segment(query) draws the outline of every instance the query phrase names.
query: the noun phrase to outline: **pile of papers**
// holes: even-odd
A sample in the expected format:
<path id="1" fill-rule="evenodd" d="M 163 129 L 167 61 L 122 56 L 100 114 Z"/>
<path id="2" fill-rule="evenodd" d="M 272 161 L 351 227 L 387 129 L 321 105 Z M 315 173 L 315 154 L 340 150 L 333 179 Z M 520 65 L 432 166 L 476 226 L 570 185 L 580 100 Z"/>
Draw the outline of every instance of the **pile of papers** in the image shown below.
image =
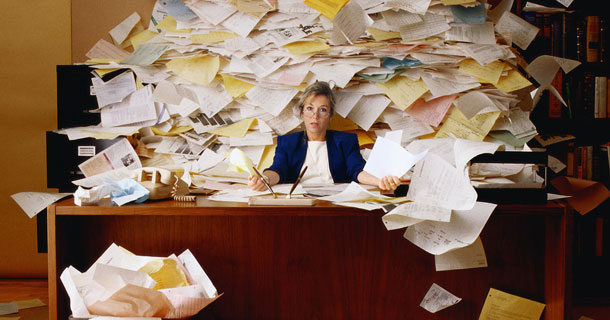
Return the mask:
<path id="1" fill-rule="evenodd" d="M 90 49 L 86 63 L 93 68 L 92 83 L 101 116 L 100 124 L 92 127 L 60 128 L 71 139 L 90 137 L 106 139 L 124 135 L 132 138 L 133 151 L 123 150 L 109 165 L 95 167 L 99 162 L 82 164 L 87 178 L 110 168 L 157 167 L 183 172 L 190 185 L 200 188 L 208 181 L 245 182 L 248 173 L 233 172 L 227 157 L 235 147 L 243 150 L 259 169 L 267 168 L 273 160 L 276 136 L 303 129 L 295 104 L 305 86 L 316 81 L 328 81 L 335 89 L 337 101 L 330 129 L 357 132 L 366 159 L 378 136 L 400 131 L 399 142 L 403 147 L 422 138 L 447 138 L 496 142 L 507 148 L 520 150 L 538 132 L 528 117 L 542 90 L 551 89 L 550 81 L 561 66 L 566 73 L 578 63 L 545 55 L 530 64 L 526 75 L 512 44 L 525 49 L 536 35 L 537 28 L 509 12 L 513 1 L 504 1 L 490 10 L 489 4 L 477 1 L 383 0 L 321 1 L 273 0 L 231 1 L 191 0 L 186 1 L 156 1 L 147 30 L 135 11 L 109 32 L 114 43 L 101 39 Z M 536 92 L 530 78 L 540 85 Z M 74 183 L 87 187 L 93 186 L 80 181 Z"/>
<path id="2" fill-rule="evenodd" d="M 160 257 L 137 256 L 113 243 L 84 274 L 70 266 L 62 272 L 60 279 L 69 296 L 72 316 L 78 318 L 93 318 L 98 316 L 162 318 L 167 319 L 181 319 L 193 316 L 220 296 L 210 280 L 190 251 L 186 250 L 178 256 Z"/>

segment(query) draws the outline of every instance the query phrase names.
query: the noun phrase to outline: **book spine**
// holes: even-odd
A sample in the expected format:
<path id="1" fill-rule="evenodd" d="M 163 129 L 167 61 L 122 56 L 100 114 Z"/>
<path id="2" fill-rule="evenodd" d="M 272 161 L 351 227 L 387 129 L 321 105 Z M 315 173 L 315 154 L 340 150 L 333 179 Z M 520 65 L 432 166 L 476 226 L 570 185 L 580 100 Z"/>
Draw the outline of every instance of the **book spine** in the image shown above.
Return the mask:
<path id="1" fill-rule="evenodd" d="M 591 73 L 586 73 L 581 84 L 582 86 L 580 104 L 578 115 L 581 118 L 594 118 L 594 110 L 595 88 L 595 75 Z"/>
<path id="2" fill-rule="evenodd" d="M 607 103 L 608 105 L 607 96 L 607 89 L 608 85 L 607 78 L 606 76 L 600 76 L 600 83 L 598 95 L 599 97 L 599 117 L 602 118 L 607 118 Z"/>
<path id="3" fill-rule="evenodd" d="M 607 24 L 606 26 L 607 21 L 605 17 L 600 16 L 599 23 L 599 62 L 606 62 L 608 61 L 607 52 Z"/>
<path id="4" fill-rule="evenodd" d="M 600 118 L 600 97 L 601 77 L 599 76 L 595 76 L 595 81 L 594 102 L 594 118 Z"/>
<path id="5" fill-rule="evenodd" d="M 607 76 L 606 78 L 606 118 L 610 118 L 610 81 L 607 80 Z"/>
<path id="6" fill-rule="evenodd" d="M 568 144 L 568 148 L 566 158 L 566 175 L 569 177 L 575 177 L 575 148 L 573 143 L 569 143 L 571 144 Z"/>
<path id="7" fill-rule="evenodd" d="M 587 16 L 586 19 L 587 23 L 586 42 L 586 62 L 599 62 L 599 16 Z"/>
<path id="8" fill-rule="evenodd" d="M 582 179 L 583 177 L 583 149 L 582 147 L 578 147 L 576 148 L 575 157 L 576 165 L 576 169 L 575 173 L 576 177 Z"/>
<path id="9" fill-rule="evenodd" d="M 585 63 L 586 59 L 586 19 L 578 18 L 576 24 L 576 32 L 575 36 L 576 40 L 576 46 L 575 59 Z"/>
<path id="10" fill-rule="evenodd" d="M 542 16 L 542 32 L 543 44 L 542 48 L 543 50 L 541 53 L 553 55 L 555 50 L 552 35 L 552 21 L 551 14 L 545 12 Z"/>

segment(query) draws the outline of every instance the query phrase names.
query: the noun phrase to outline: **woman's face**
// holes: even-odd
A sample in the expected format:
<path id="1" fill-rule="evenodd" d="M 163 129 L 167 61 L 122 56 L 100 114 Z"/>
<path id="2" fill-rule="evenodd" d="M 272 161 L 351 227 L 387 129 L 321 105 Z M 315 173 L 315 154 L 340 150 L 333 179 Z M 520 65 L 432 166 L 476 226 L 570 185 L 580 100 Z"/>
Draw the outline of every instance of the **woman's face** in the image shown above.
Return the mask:
<path id="1" fill-rule="evenodd" d="M 325 133 L 328 127 L 331 117 L 331 107 L 328 98 L 324 95 L 316 95 L 306 99 L 301 114 L 309 137 L 325 137 Z"/>

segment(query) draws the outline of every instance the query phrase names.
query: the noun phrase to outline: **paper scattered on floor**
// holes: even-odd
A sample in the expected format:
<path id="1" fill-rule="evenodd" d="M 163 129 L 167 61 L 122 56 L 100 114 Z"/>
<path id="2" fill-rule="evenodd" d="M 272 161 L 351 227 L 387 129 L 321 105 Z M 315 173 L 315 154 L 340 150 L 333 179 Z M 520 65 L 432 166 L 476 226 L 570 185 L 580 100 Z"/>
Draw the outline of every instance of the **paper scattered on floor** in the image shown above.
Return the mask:
<path id="1" fill-rule="evenodd" d="M 40 299 L 29 299 L 31 300 L 26 300 L 16 301 L 19 310 L 31 308 L 38 307 L 46 306 L 45 302 L 44 304 Z"/>
<path id="2" fill-rule="evenodd" d="M 17 313 L 19 309 L 18 310 L 18 306 L 16 302 L 10 302 L 6 303 L 0 303 L 0 315 L 4 315 L 8 314 Z"/>
<path id="3" fill-rule="evenodd" d="M 545 304 L 500 291 L 490 287 L 490 290 L 486 299 L 478 320 L 512 319 L 519 320 L 537 320 L 541 317 Z"/>
<path id="4" fill-rule="evenodd" d="M 435 313 L 448 307 L 452 306 L 456 304 L 462 300 L 461 298 L 457 297 L 443 288 L 434 283 L 433 283 L 420 304 L 421 307 L 432 313 Z"/>

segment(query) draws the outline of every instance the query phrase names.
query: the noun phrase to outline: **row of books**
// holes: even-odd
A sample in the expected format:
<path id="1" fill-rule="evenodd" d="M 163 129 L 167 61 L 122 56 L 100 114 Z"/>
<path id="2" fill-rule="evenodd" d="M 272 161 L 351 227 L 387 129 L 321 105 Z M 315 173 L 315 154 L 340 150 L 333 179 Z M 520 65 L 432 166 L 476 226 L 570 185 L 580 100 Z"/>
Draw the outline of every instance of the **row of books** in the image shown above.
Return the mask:
<path id="1" fill-rule="evenodd" d="M 565 107 L 558 98 L 551 94 L 546 93 L 544 103 L 548 105 L 548 118 L 596 118 L 601 119 L 610 117 L 610 94 L 608 76 L 597 74 L 593 72 L 585 72 L 572 76 L 567 76 L 558 71 L 552 83 L 567 104 Z"/>
<path id="2" fill-rule="evenodd" d="M 527 61 L 531 61 L 530 58 L 534 58 L 540 54 L 545 54 L 577 60 L 584 62 L 604 62 L 608 61 L 607 43 L 608 34 L 607 29 L 607 18 L 600 15 L 584 15 L 569 11 L 564 12 L 523 12 L 523 18 L 540 29 L 536 37 L 524 55 Z"/>
<path id="3" fill-rule="evenodd" d="M 610 144 L 607 143 L 600 146 L 594 146 L 590 145 L 584 146 L 577 146 L 573 143 L 569 143 L 566 159 L 566 176 L 577 178 L 600 181 L 606 184 L 607 186 L 610 185 Z"/>

